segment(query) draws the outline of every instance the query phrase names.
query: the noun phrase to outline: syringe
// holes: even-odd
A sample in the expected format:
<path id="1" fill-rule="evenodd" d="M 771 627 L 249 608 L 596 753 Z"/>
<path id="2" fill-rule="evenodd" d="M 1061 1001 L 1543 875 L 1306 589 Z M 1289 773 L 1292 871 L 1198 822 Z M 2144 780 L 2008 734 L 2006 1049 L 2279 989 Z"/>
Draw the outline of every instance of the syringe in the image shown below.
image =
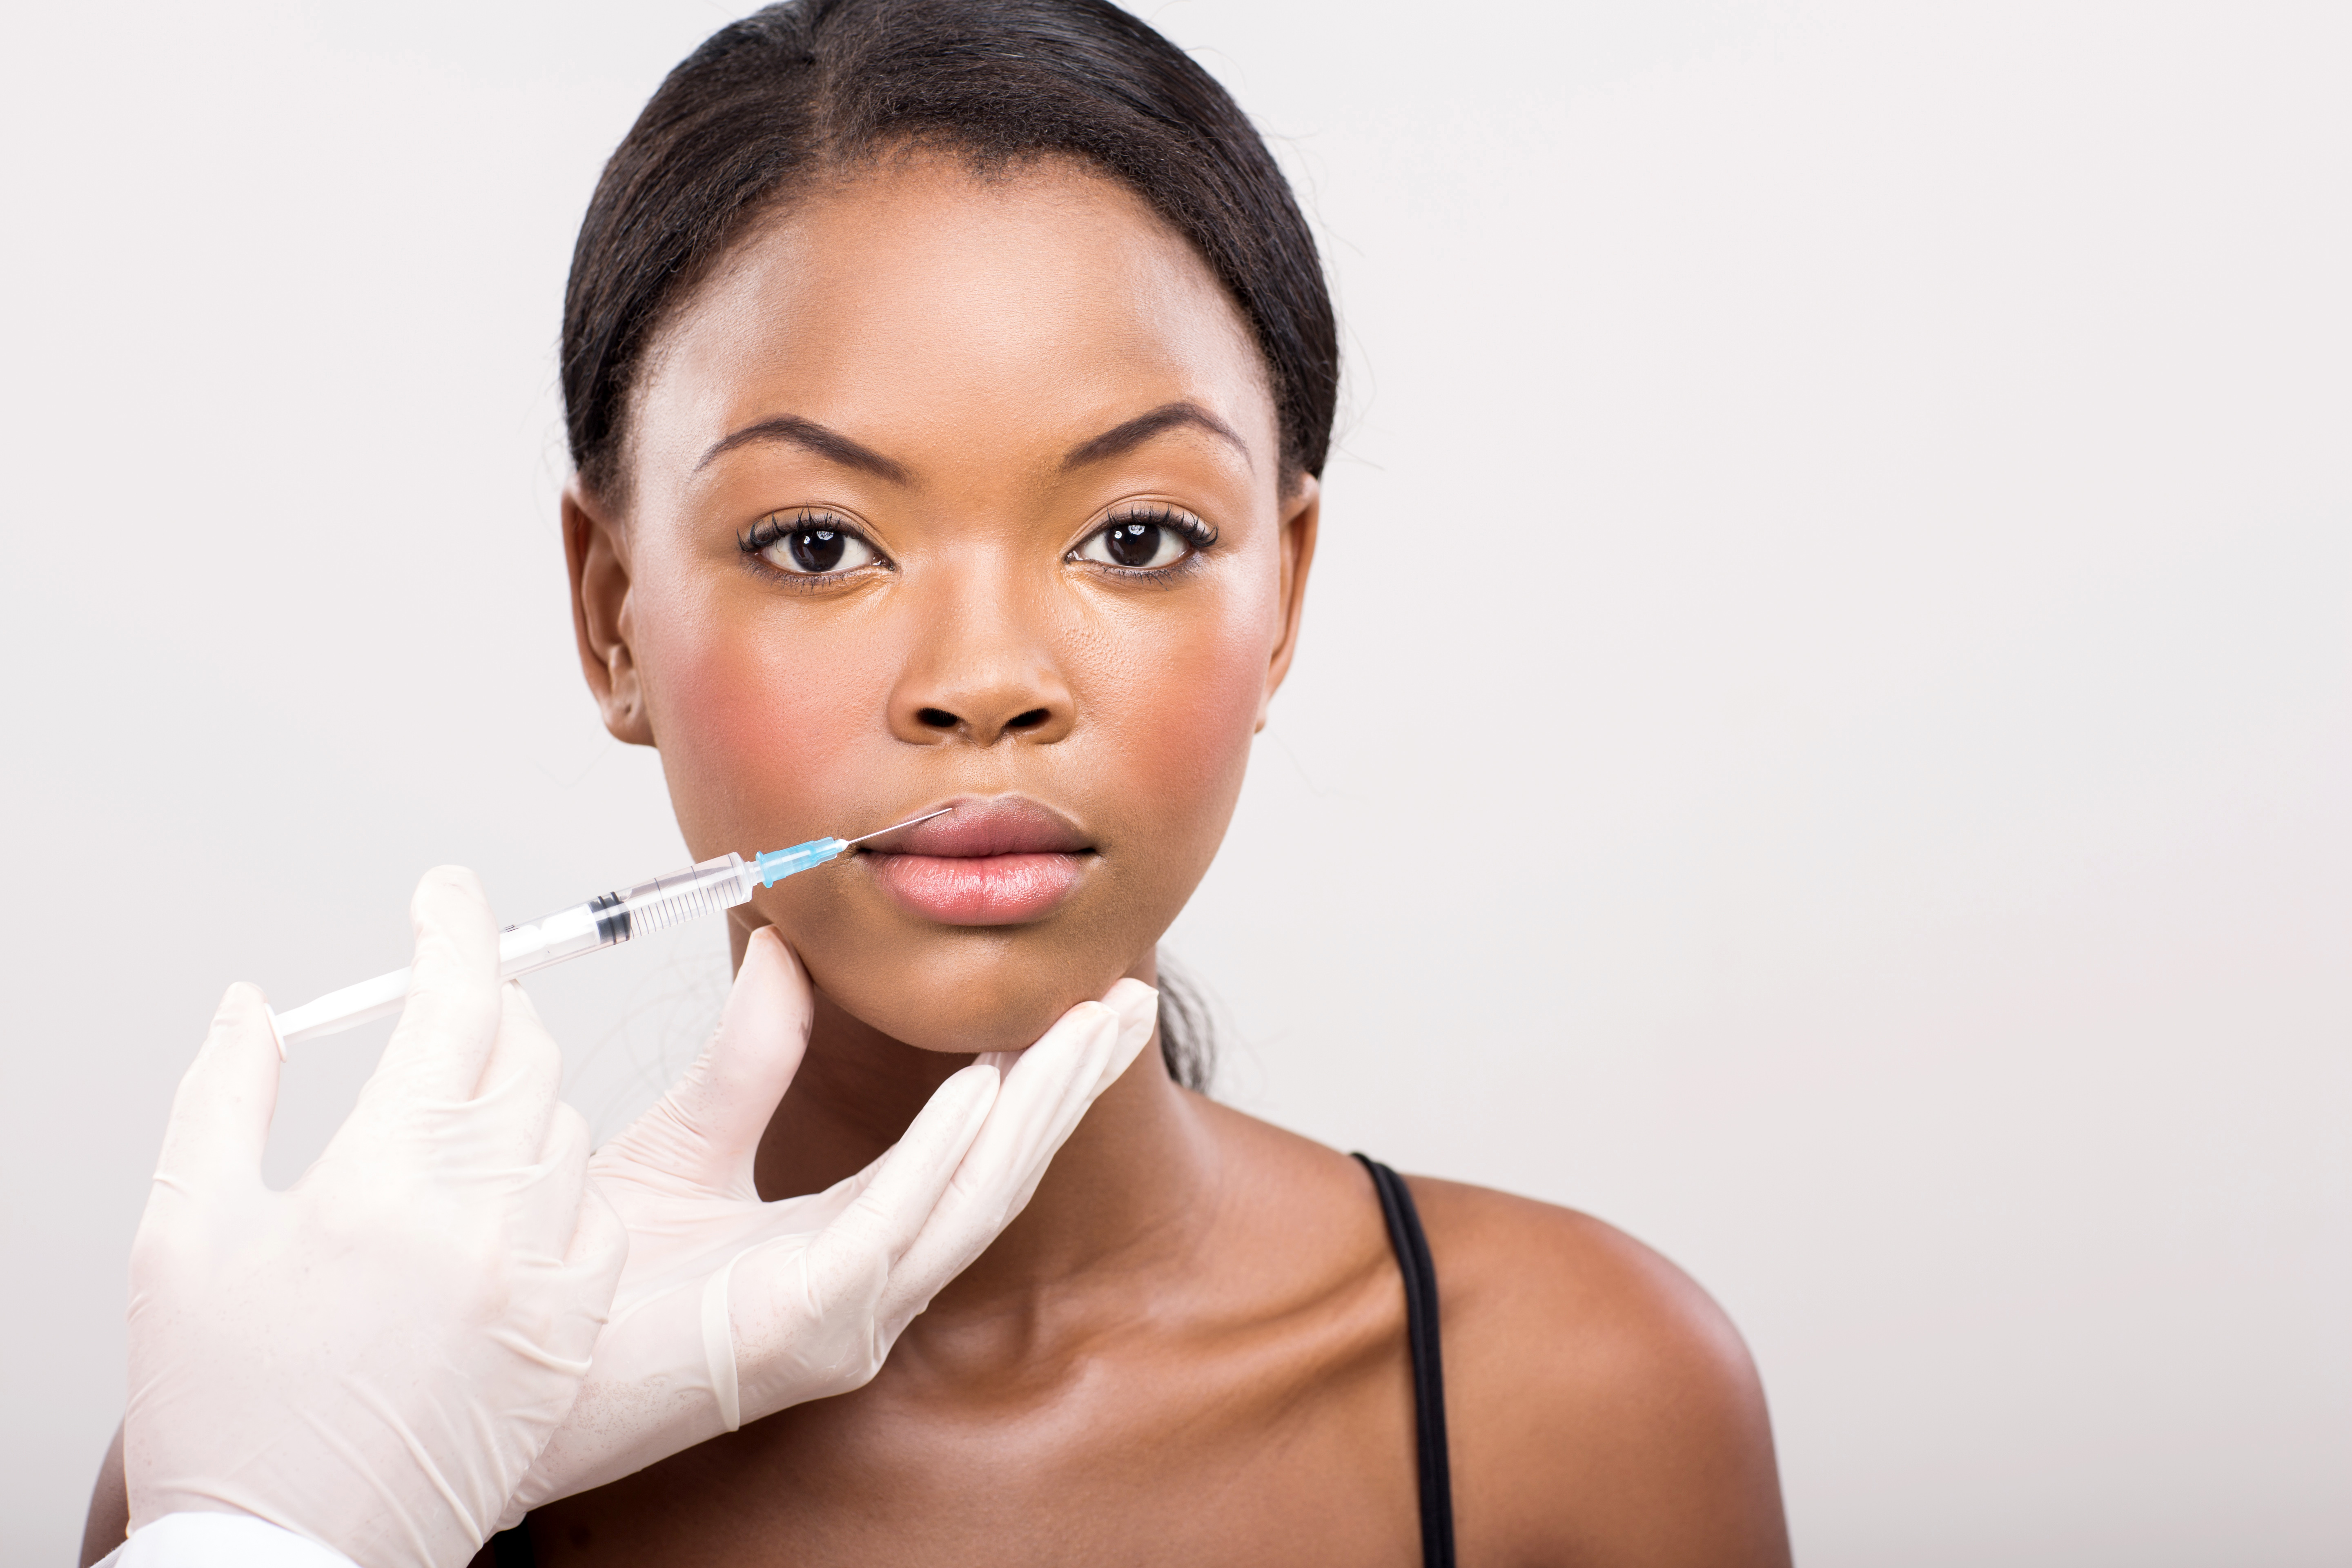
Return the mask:
<path id="1" fill-rule="evenodd" d="M 697 918 L 743 904 L 761 885 L 772 886 L 782 879 L 829 861 L 854 845 L 947 813 L 949 806 L 856 838 L 823 837 L 758 856 L 750 862 L 733 852 L 625 889 L 612 891 L 528 923 L 505 928 L 500 939 L 501 978 L 511 979 Z M 271 1016 L 282 1047 L 346 1030 L 402 1010 L 409 989 L 410 971 L 404 969 L 325 994 L 301 1006 Z"/>

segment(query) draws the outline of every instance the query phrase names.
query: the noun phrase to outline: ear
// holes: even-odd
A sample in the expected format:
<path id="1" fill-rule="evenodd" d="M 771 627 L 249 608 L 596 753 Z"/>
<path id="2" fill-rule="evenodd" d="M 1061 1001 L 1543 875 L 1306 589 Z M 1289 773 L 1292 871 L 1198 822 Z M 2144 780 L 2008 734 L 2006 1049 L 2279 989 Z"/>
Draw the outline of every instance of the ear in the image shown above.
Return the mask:
<path id="1" fill-rule="evenodd" d="M 630 643 L 630 579 L 625 538 L 615 517 L 590 495 L 576 477 L 564 487 L 562 518 L 576 640 L 584 675 L 609 731 L 621 742 L 643 745 L 655 744 L 643 689 Z"/>
<path id="2" fill-rule="evenodd" d="M 1299 633 L 1306 584 L 1314 556 L 1319 516 L 1319 480 L 1313 475 L 1302 475 L 1296 489 L 1282 498 L 1280 532 L 1280 631 L 1269 661 L 1265 683 L 1257 713 L 1255 729 L 1262 731 L 1267 721 L 1271 700 L 1288 673 Z"/>

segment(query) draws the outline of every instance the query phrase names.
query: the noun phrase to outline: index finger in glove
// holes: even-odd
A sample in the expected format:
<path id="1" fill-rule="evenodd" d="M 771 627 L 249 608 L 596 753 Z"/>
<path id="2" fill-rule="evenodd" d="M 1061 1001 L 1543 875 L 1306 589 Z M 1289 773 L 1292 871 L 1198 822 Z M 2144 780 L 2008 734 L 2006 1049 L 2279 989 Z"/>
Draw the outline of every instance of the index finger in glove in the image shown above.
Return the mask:
<path id="1" fill-rule="evenodd" d="M 982 1131 L 999 1096 L 1002 1075 L 995 1068 L 975 1063 L 958 1070 L 942 1082 L 898 1141 L 876 1162 L 855 1201 L 822 1232 L 813 1248 L 813 1268 L 836 1253 L 895 1264 L 923 1229 L 974 1142 Z"/>
<path id="2" fill-rule="evenodd" d="M 402 1093 L 446 1102 L 472 1099 L 497 1037 L 500 1021 L 499 931 L 476 875 L 461 867 L 438 867 L 422 878 L 410 904 L 415 937 L 410 988 L 402 1018 L 382 1057 L 362 1102 L 396 1085 Z"/>
<path id="3" fill-rule="evenodd" d="M 890 1312 L 897 1261 L 921 1230 L 994 1101 L 1002 1075 L 992 1067 L 974 1063 L 944 1080 L 897 1144 L 839 1190 L 855 1193 L 851 1202 L 803 1250 L 768 1242 L 749 1247 L 716 1274 L 705 1293 L 703 1336 L 712 1382 L 728 1430 L 799 1401 L 841 1393 L 862 1384 L 877 1372 L 908 1315 Z"/>
<path id="4" fill-rule="evenodd" d="M 1024 1207 L 1047 1165 L 1097 1098 L 1123 1074 L 1151 1038 L 1156 1020 L 1157 992 L 1137 981 L 1122 980 L 1098 1003 L 1080 1004 L 1011 1064 L 990 1117 L 890 1281 L 891 1312 L 911 1315 L 982 1252 Z"/>
<path id="5" fill-rule="evenodd" d="M 176 1089 L 154 1177 L 158 1183 L 186 1194 L 223 1179 L 257 1182 L 274 1109 L 282 1063 L 260 991 L 248 984 L 231 985 L 216 1011 L 205 1041 Z"/>
<path id="6" fill-rule="evenodd" d="M 1122 1075 L 1150 1038 L 1156 1020 L 1157 992 L 1135 980 L 1121 980 L 1099 1004 L 1081 1004 L 1006 1068 L 1004 1093 L 998 1110 L 955 1177 L 953 1191 L 971 1195 L 1015 1189 L 1024 1202 L 1036 1179 L 1097 1097 Z M 1099 1034 L 1077 1027 L 1079 1018 L 1092 1010 L 1111 1015 L 1112 1031 Z"/>

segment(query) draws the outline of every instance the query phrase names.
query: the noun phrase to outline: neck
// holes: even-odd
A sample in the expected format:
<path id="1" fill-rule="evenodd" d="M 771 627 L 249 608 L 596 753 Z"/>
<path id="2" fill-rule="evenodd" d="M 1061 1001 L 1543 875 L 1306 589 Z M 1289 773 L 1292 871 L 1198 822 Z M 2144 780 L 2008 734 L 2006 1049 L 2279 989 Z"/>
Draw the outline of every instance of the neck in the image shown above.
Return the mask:
<path id="1" fill-rule="evenodd" d="M 1098 1099 L 1050 1164 L 1029 1205 L 984 1255 L 939 1295 L 926 1315 L 929 1320 L 1019 1311 L 1040 1291 L 1108 1267 L 1120 1274 L 1181 1259 L 1197 1226 L 1208 1212 L 1218 1170 L 1199 1101 L 1168 1078 L 1156 1036 L 1126 1073 Z M 765 1199 L 817 1192 L 857 1172 L 895 1142 L 939 1084 L 973 1058 L 911 1047 L 854 1018 L 819 990 L 809 1046 L 792 1086 L 763 1134 L 755 1163 L 755 1185 Z M 1132 973 L 1150 983 L 1156 973 L 1149 956 Z"/>

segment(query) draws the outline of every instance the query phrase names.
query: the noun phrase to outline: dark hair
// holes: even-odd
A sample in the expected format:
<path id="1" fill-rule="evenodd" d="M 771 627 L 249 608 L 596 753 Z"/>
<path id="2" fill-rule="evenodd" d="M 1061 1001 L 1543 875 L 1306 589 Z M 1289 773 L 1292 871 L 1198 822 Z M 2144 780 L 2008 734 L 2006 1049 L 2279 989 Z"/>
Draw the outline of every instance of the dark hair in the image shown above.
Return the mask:
<path id="1" fill-rule="evenodd" d="M 1171 1077 L 1182 1087 L 1207 1093 L 1215 1068 L 1215 1026 L 1212 1003 L 1188 973 L 1172 963 L 1164 951 L 1158 954 L 1157 975 L 1159 992 L 1158 1022 L 1161 1057 Z"/>
<path id="2" fill-rule="evenodd" d="M 617 489 L 628 397 L 644 349 L 663 318 L 752 221 L 809 179 L 909 145 L 960 153 L 983 172 L 1057 155 L 1085 162 L 1132 190 L 1196 248 L 1240 308 L 1267 363 L 1280 428 L 1283 484 L 1323 470 L 1335 409 L 1339 358 L 1336 323 L 1315 243 L 1287 185 L 1249 121 L 1213 77 L 1142 22 L 1102 0 L 787 0 L 719 30 L 667 76 L 605 166 L 577 239 L 565 300 L 561 365 L 571 456 L 584 483 L 609 495 Z M 1161 1049 L 1171 1076 L 1190 1088 L 1205 1089 L 1213 1066 L 1209 1011 L 1181 980 L 1163 989 Z"/>
<path id="3" fill-rule="evenodd" d="M 1240 307 L 1266 360 L 1277 409 L 1284 481 L 1323 469 L 1334 415 L 1338 371 L 1337 328 L 1315 244 L 1289 188 L 1248 119 L 1208 72 L 1139 20 L 1101 0 L 787 0 L 719 30 L 668 75 L 606 164 L 578 236 L 565 301 L 561 367 L 572 459 L 591 489 L 614 489 L 628 395 L 639 358 L 663 315 L 753 219 L 808 177 L 908 145 L 959 151 L 983 171 L 1044 156 L 1082 159 L 1137 193 L 1196 248 Z"/>

